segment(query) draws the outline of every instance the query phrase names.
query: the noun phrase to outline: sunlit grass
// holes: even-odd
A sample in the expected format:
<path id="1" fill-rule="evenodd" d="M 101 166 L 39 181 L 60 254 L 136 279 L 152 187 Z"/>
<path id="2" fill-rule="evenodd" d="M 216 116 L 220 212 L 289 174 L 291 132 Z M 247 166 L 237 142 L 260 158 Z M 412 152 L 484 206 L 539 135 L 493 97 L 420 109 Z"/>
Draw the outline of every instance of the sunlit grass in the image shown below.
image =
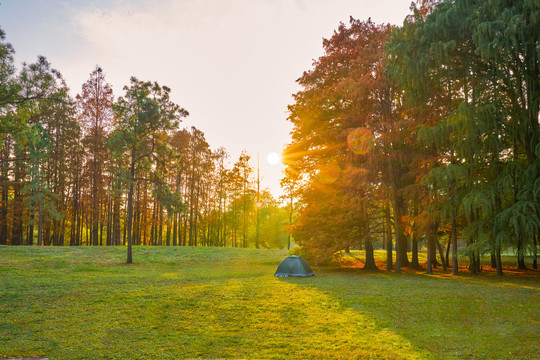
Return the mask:
<path id="1" fill-rule="evenodd" d="M 340 252 L 334 262 L 334 266 L 338 266 L 344 269 L 358 270 L 363 268 L 365 263 L 365 250 L 352 250 L 348 253 Z M 526 261 L 529 271 L 523 271 L 517 270 L 517 256 L 508 254 L 502 256 L 502 266 L 504 271 L 508 274 L 516 274 L 526 276 L 536 275 L 540 274 L 539 272 L 532 269 L 532 257 L 526 255 Z M 418 260 L 420 267 L 416 269 L 408 267 L 404 267 L 403 271 L 408 272 L 415 272 L 420 273 L 426 271 L 427 253 L 421 250 L 418 254 Z M 379 270 L 386 270 L 387 254 L 387 250 L 374 250 L 374 259 Z M 437 253 L 437 260 L 439 264 L 433 268 L 434 275 L 443 276 L 451 276 L 451 272 L 452 260 L 450 255 L 449 265 L 445 273 L 438 254 Z M 497 270 L 491 267 L 491 259 L 487 256 L 481 258 L 481 272 L 488 274 L 495 274 Z M 462 254 L 458 254 L 459 268 L 461 275 L 466 275 L 470 272 L 468 269 L 468 257 Z M 396 257 L 395 251 L 392 252 L 393 265 L 395 265 Z M 408 256 L 409 261 L 412 261 L 412 256 L 409 251 Z"/>
<path id="2" fill-rule="evenodd" d="M 272 276 L 278 264 L 286 255 L 285 251 L 274 250 L 150 247 L 134 249 L 134 265 L 125 265 L 125 248 L 40 248 L 0 247 L 0 358 L 45 356 L 51 359 L 145 359 L 218 358 L 293 359 L 370 359 L 534 358 L 540 355 L 538 331 L 540 323 L 540 285 L 538 277 L 507 276 L 501 279 L 487 276 L 450 278 L 431 277 L 421 274 L 397 274 L 382 272 L 347 272 L 316 268 L 314 278 L 276 278 Z"/>

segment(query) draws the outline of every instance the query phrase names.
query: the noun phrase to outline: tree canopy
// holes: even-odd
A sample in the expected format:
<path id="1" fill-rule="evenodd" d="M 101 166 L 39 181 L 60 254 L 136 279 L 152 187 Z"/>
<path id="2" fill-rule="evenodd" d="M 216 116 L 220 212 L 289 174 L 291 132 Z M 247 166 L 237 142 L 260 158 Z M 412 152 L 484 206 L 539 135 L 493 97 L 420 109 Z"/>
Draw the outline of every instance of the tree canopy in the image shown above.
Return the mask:
<path id="1" fill-rule="evenodd" d="M 301 204 L 297 223 L 291 228 L 306 255 L 326 260 L 352 247 L 367 249 L 366 267 L 373 267 L 371 258 L 373 242 L 388 250 L 387 270 L 392 268 L 392 246 L 396 249 L 395 269 L 398 273 L 403 266 L 418 266 L 417 249 L 425 243 L 428 254 L 428 272 L 438 262 L 435 256 L 442 240 L 448 241 L 446 256 L 440 251 L 442 265 L 449 265 L 448 249 L 452 249 L 452 271 L 458 274 L 458 256 L 469 257 L 471 272 L 480 271 L 480 256 L 490 253 L 498 273 L 502 275 L 501 252 L 516 248 L 519 268 L 525 268 L 524 257 L 527 250 L 536 255 L 540 230 L 539 131 L 540 69 L 538 57 L 540 7 L 533 1 L 463 1 L 421 1 L 414 3 L 401 28 L 351 18 L 348 26 L 342 23 L 330 38 L 322 41 L 325 52 L 298 81 L 303 90 L 294 95 L 294 103 L 289 108 L 289 119 L 293 126 L 292 140 L 284 152 L 289 171 L 287 177 L 301 179 L 302 186 L 295 192 Z M 412 249 L 412 262 L 406 255 Z"/>

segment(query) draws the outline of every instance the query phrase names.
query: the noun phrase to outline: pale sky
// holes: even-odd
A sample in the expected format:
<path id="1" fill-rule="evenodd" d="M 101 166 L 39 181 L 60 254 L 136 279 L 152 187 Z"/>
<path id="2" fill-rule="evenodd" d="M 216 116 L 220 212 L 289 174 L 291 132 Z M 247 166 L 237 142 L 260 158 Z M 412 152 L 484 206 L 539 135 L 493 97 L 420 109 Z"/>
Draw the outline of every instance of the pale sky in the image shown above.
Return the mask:
<path id="1" fill-rule="evenodd" d="M 299 90 L 295 80 L 312 67 L 313 61 L 323 54 L 322 39 L 329 38 L 342 21 L 348 24 L 349 16 L 362 20 L 372 19 L 376 23 L 402 24 L 412 0 L 127 0 L 0 0 L 0 25 L 6 33 L 7 39 L 15 48 L 17 69 L 23 62 L 32 63 L 42 54 L 61 72 L 71 90 L 72 95 L 76 95 L 97 64 L 105 71 L 107 81 L 112 84 L 115 96 L 123 95 L 123 88 L 132 76 L 170 86 L 172 100 L 189 111 L 191 115 L 181 123 L 181 127 L 196 127 L 205 133 L 206 138 L 212 148 L 225 147 L 231 156 L 230 163 L 235 162 L 244 148 L 251 156 L 255 168 L 258 151 L 260 155 L 261 188 L 269 187 L 275 196 L 280 195 L 281 165 L 270 165 L 266 160 L 269 153 L 280 153 L 289 140 L 290 125 L 287 121 L 287 105 L 293 102 L 291 95 Z"/>

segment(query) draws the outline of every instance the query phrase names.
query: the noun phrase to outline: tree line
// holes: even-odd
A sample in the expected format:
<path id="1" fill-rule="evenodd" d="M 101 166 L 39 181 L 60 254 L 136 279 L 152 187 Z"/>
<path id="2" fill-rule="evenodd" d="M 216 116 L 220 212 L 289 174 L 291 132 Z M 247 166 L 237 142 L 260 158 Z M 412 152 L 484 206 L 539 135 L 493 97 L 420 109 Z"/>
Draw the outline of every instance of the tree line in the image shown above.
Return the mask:
<path id="1" fill-rule="evenodd" d="M 128 262 L 132 262 L 131 245 L 282 247 L 286 245 L 287 235 L 283 230 L 289 215 L 267 189 L 261 191 L 249 156 L 245 150 L 231 167 L 226 149 L 212 150 L 202 131 L 194 127 L 181 129 L 178 125 L 189 113 L 170 99 L 171 89 L 155 82 L 143 81 L 133 77 L 116 99 L 102 69 L 96 66 L 76 97 L 72 97 L 60 72 L 54 69 L 45 57 L 39 57 L 35 63 L 23 65 L 19 72 L 14 65 L 14 47 L 6 41 L 5 33 L 0 29 L 0 245 L 73 245 L 128 245 Z"/>
<path id="2" fill-rule="evenodd" d="M 285 150 L 287 193 L 301 202 L 297 222 L 290 228 L 305 255 L 322 262 L 352 247 L 366 249 L 366 268 L 375 268 L 374 246 L 387 250 L 386 269 L 400 272 L 404 266 L 419 267 L 418 252 L 424 245 L 427 252 L 427 272 L 431 274 L 435 266 L 452 269 L 453 274 L 458 274 L 458 257 L 467 258 L 471 273 L 481 272 L 480 257 L 488 254 L 498 275 L 503 275 L 501 253 L 516 251 L 518 268 L 525 269 L 525 256 L 532 253 L 536 270 L 540 225 L 540 117 L 540 6 L 535 1 L 477 0 L 420 0 L 411 5 L 411 13 L 400 27 L 352 19 L 347 25 L 342 23 L 330 38 L 323 40 L 324 54 L 297 81 L 301 87 L 289 109 L 289 121 L 293 124 L 292 140 Z"/>

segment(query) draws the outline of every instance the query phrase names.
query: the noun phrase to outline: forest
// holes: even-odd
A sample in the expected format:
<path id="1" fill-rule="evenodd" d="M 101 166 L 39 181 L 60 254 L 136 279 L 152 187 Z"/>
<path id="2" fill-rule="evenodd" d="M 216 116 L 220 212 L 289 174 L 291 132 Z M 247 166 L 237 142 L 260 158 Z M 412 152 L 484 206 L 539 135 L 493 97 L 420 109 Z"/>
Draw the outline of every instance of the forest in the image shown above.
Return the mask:
<path id="1" fill-rule="evenodd" d="M 0 210 L 0 245 L 80 246 L 85 245 L 156 245 L 260 247 L 286 247 L 287 235 L 283 230 L 288 215 L 268 189 L 261 189 L 249 156 L 245 150 L 231 167 L 226 167 L 229 155 L 224 147 L 212 151 L 203 132 L 194 127 L 182 130 L 178 125 L 189 112 L 170 100 L 170 89 L 155 82 L 145 81 L 132 77 L 123 94 L 116 99 L 102 69 L 97 65 L 74 98 L 69 95 L 69 90 L 60 73 L 43 57 L 17 71 L 13 63 L 14 48 L 5 41 L 5 34 L 1 33 L 0 137 L 0 182 L 2 198 Z"/>
<path id="2" fill-rule="evenodd" d="M 297 251 L 316 263 L 323 263 L 354 248 L 366 251 L 365 269 L 375 269 L 374 249 L 387 250 L 386 269 L 401 272 L 404 267 L 420 268 L 418 251 L 427 252 L 427 273 L 439 266 L 458 274 L 458 258 L 467 259 L 471 273 L 481 272 L 480 257 L 491 256 L 491 266 L 502 276 L 502 253 L 515 253 L 518 269 L 526 269 L 525 257 L 531 255 L 536 270 L 540 227 L 540 43 L 540 8 L 535 0 L 444 1 L 422 0 L 411 5 L 411 12 L 401 27 L 350 18 L 349 24 L 342 23 L 323 43 L 324 54 L 297 81 L 300 87 L 287 111 L 292 126 L 291 139 L 283 151 L 283 197 L 276 200 L 268 190 L 262 190 L 246 151 L 229 167 L 229 155 L 224 147 L 213 151 L 199 128 L 181 129 L 180 122 L 190 113 L 170 99 L 170 87 L 132 77 L 120 94 L 114 94 L 103 69 L 96 65 L 74 98 L 61 75 L 43 56 L 17 70 L 14 61 L 14 48 L 0 28 L 0 245 L 84 246 L 127 245 L 130 264 L 132 245 L 263 247 L 289 247 L 292 239 L 299 247 Z"/>
<path id="3" fill-rule="evenodd" d="M 432 273 L 434 265 L 452 269 L 453 275 L 458 273 L 458 260 L 465 259 L 472 274 L 481 271 L 480 258 L 491 256 L 491 266 L 502 276 L 501 253 L 516 253 L 517 268 L 526 269 L 525 257 L 530 254 L 536 270 L 540 225 L 540 129 L 539 125 L 540 81 L 540 8 L 535 1 L 438 1 L 424 0 L 411 4 L 412 14 L 398 27 L 350 18 L 350 24 L 342 24 L 323 44 L 325 52 L 298 81 L 302 87 L 289 107 L 289 120 L 293 124 L 292 139 L 284 151 L 287 182 L 301 203 L 292 234 L 307 256 L 324 262 L 334 254 L 361 246 L 366 252 L 365 268 L 375 269 L 374 247 L 387 250 L 386 270 L 401 272 L 403 267 L 419 268 L 418 253 L 421 248 L 427 251 L 427 272 Z"/>

